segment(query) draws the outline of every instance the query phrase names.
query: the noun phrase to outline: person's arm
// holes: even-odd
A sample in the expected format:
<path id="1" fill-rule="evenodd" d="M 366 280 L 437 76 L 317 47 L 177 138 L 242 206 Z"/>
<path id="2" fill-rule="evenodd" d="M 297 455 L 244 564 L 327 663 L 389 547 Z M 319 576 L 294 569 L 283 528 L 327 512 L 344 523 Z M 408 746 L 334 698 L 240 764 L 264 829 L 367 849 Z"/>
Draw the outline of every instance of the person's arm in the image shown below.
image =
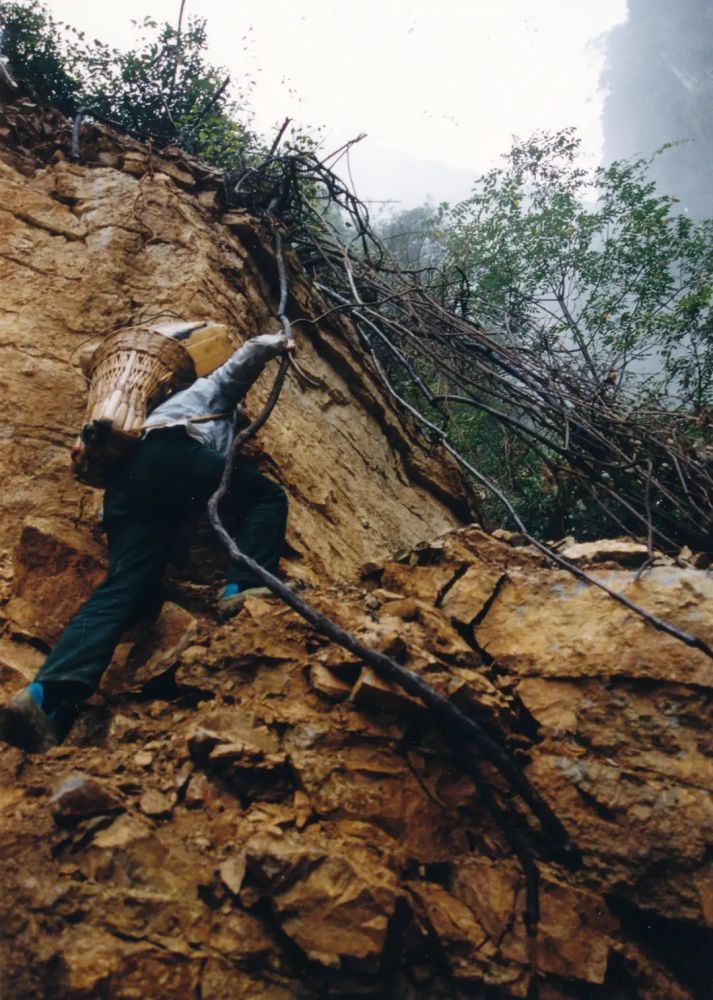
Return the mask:
<path id="1" fill-rule="evenodd" d="M 212 384 L 213 398 L 219 409 L 229 411 L 235 407 L 258 377 L 266 363 L 271 359 L 294 347 L 294 342 L 282 333 L 260 335 L 249 340 L 235 352 L 231 358 L 206 378 Z"/>

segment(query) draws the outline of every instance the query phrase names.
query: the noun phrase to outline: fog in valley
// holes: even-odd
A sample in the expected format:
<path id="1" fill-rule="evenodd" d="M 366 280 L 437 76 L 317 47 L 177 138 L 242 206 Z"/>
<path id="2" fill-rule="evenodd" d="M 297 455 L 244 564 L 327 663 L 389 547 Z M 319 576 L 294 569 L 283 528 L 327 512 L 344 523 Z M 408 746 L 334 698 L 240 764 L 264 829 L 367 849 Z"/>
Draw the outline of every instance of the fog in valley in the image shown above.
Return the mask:
<path id="1" fill-rule="evenodd" d="M 606 94 L 603 108 L 604 160 L 637 155 L 648 156 L 666 143 L 675 142 L 680 144 L 656 157 L 650 173 L 662 189 L 679 197 L 683 208 L 698 219 L 713 216 L 713 186 L 712 182 L 713 136 L 711 117 L 713 106 L 713 2 L 704 0 L 628 0 L 628 18 L 603 38 L 606 58 L 602 81 Z"/>

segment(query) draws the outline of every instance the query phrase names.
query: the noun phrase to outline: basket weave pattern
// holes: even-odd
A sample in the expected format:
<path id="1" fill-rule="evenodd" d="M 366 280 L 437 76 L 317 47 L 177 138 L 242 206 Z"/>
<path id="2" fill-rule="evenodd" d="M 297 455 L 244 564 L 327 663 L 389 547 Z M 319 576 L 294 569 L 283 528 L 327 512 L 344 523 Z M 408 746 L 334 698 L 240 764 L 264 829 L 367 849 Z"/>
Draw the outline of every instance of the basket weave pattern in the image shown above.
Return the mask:
<path id="1" fill-rule="evenodd" d="M 148 329 L 134 328 L 109 335 L 92 359 L 91 381 L 85 425 L 98 421 L 111 425 L 113 432 L 138 437 L 148 412 L 170 394 L 191 384 L 196 378 L 194 363 L 183 345 L 169 337 Z"/>

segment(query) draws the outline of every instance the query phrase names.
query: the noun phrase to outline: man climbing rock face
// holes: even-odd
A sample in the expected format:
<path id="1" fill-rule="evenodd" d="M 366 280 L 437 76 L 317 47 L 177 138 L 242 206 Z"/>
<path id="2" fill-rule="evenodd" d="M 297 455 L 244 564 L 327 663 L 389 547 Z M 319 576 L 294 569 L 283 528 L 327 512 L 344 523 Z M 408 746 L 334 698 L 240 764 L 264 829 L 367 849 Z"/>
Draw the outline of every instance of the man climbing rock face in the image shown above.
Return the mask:
<path id="1" fill-rule="evenodd" d="M 294 348 L 294 342 L 281 333 L 260 335 L 246 342 L 224 365 L 157 407 L 146 420 L 144 436 L 113 472 L 105 493 L 103 522 L 107 536 L 109 563 L 107 577 L 70 622 L 31 684 L 18 693 L 0 713 L 0 738 L 23 749 L 39 753 L 59 744 L 77 714 L 77 706 L 94 693 L 123 633 L 138 622 L 157 601 L 165 566 L 184 525 L 200 514 L 219 484 L 232 440 L 235 408 L 270 359 Z M 224 507 L 237 518 L 235 540 L 239 550 L 275 574 L 284 541 L 288 500 L 283 488 L 243 462 L 236 461 Z M 240 610 L 247 596 L 270 593 L 245 571 L 233 565 L 217 605 L 221 621 Z M 215 413 L 216 419 L 195 421 Z"/>

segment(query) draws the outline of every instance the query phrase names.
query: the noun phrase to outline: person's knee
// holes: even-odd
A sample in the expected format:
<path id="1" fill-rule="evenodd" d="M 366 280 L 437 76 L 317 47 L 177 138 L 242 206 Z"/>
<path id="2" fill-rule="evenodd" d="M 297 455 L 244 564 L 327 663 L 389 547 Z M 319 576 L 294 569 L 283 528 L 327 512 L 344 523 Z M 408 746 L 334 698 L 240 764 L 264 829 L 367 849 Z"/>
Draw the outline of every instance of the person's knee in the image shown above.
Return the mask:
<path id="1" fill-rule="evenodd" d="M 272 487 L 270 495 L 270 499 L 276 511 L 285 516 L 287 515 L 289 503 L 287 494 L 285 490 L 280 484 L 270 481 Z"/>

